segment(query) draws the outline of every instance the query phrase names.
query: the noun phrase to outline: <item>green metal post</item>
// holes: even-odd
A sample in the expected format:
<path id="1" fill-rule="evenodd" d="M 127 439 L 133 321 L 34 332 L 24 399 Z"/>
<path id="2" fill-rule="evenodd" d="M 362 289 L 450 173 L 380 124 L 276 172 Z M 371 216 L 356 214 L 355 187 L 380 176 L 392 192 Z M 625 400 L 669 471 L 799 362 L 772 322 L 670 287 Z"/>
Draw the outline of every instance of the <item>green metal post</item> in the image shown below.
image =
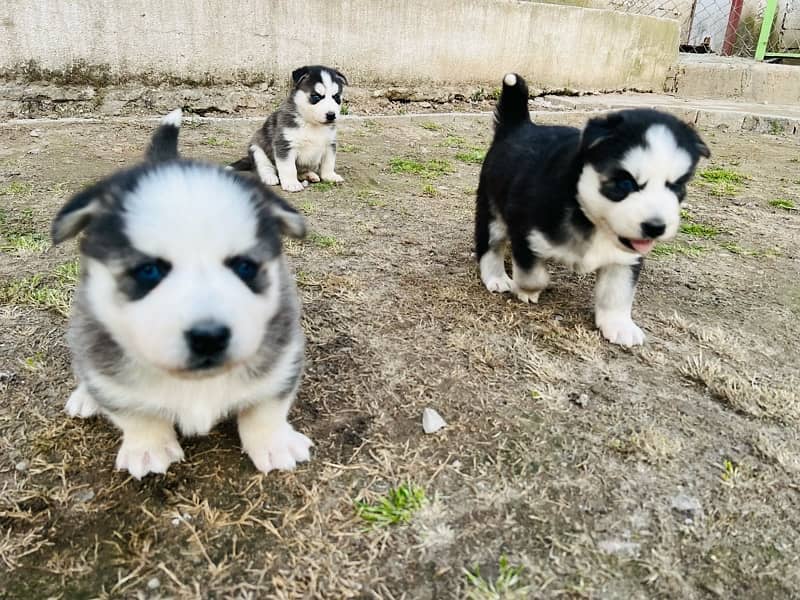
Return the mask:
<path id="1" fill-rule="evenodd" d="M 755 53 L 755 60 L 762 61 L 765 57 L 774 19 L 777 9 L 777 0 L 767 0 L 767 2 L 763 17 L 762 25 Z"/>

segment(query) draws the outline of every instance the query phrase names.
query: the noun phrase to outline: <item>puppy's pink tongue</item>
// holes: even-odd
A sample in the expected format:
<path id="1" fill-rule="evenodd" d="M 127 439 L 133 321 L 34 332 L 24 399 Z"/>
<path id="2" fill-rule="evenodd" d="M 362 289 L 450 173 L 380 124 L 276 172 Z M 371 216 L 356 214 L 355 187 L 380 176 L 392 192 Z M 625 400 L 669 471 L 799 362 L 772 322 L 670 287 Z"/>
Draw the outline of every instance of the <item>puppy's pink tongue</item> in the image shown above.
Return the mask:
<path id="1" fill-rule="evenodd" d="M 655 240 L 649 239 L 643 239 L 637 240 L 632 238 L 630 241 L 632 247 L 638 252 L 643 255 L 647 254 L 655 245 Z"/>

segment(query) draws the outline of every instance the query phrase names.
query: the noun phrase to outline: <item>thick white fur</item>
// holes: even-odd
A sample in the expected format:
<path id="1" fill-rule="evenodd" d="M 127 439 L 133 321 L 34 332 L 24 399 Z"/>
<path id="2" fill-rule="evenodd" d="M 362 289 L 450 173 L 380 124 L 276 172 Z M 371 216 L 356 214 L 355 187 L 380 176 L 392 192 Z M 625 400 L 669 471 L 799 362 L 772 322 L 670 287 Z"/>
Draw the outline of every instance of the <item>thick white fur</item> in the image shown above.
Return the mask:
<path id="1" fill-rule="evenodd" d="M 295 377 L 304 347 L 300 331 L 264 379 L 245 377 L 246 364 L 256 356 L 267 324 L 279 308 L 281 282 L 286 272 L 281 255 L 265 265 L 271 283 L 265 294 L 255 294 L 224 265 L 225 259 L 245 253 L 256 244 L 256 215 L 248 196 L 237 184 L 208 170 L 167 165 L 142 179 L 134 192 L 126 200 L 125 231 L 133 246 L 143 253 L 166 260 L 173 266 L 168 276 L 145 297 L 131 303 L 119 293 L 114 276 L 115 265 L 86 259 L 88 307 L 126 353 L 127 365 L 124 379 L 89 371 L 65 407 L 70 414 L 85 417 L 99 410 L 86 387 L 95 391 L 116 410 L 107 414 L 123 432 L 123 443 L 117 458 L 117 467 L 139 478 L 150 472 L 160 473 L 183 456 L 172 425 L 176 423 L 184 435 L 205 434 L 225 416 L 263 406 L 263 418 L 278 420 L 259 423 L 265 436 L 257 449 L 254 443 L 245 448 L 259 467 L 275 463 L 277 468 L 292 468 L 295 463 L 284 459 L 266 463 L 263 454 L 287 452 L 298 461 L 308 459 L 309 440 L 303 453 L 296 450 L 301 444 L 285 418 L 294 396 L 285 394 L 286 385 Z M 182 371 L 188 358 L 184 332 L 203 319 L 225 324 L 231 329 L 230 360 L 223 370 L 199 378 Z"/>
<path id="2" fill-rule="evenodd" d="M 667 227 L 658 240 L 668 240 L 675 236 L 679 228 L 680 210 L 677 196 L 665 184 L 675 182 L 688 172 L 692 163 L 690 155 L 680 147 L 667 127 L 661 124 L 650 127 L 645 136 L 648 145 L 632 148 L 622 160 L 620 166 L 629 172 L 644 189 L 633 193 L 620 202 L 612 202 L 601 193 L 601 175 L 589 164 L 584 169 L 578 182 L 578 198 L 583 212 L 599 228 L 607 230 L 615 236 L 631 239 L 642 238 L 641 223 L 649 221 L 661 221 Z"/>

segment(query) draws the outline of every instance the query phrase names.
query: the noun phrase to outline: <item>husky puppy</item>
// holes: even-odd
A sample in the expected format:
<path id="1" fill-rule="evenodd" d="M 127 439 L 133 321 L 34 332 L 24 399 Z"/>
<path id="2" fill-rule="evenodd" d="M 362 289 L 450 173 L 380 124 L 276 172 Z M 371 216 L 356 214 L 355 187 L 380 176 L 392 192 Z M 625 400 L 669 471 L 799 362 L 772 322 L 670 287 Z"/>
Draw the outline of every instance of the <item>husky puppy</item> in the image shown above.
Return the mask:
<path id="1" fill-rule="evenodd" d="M 324 181 L 339 183 L 345 180 L 335 172 L 336 146 L 336 122 L 341 110 L 342 92 L 348 80 L 337 70 L 322 66 L 305 66 L 292 71 L 292 90 L 289 96 L 253 136 L 248 149 L 248 155 L 229 166 L 236 170 L 255 170 L 262 181 L 268 185 L 280 184 L 282 189 L 289 192 L 301 191 L 308 182 L 314 183 Z"/>
<path id="2" fill-rule="evenodd" d="M 596 325 L 610 342 L 626 346 L 643 344 L 645 335 L 630 317 L 635 287 L 645 256 L 658 241 L 672 239 L 678 230 L 681 204 L 700 157 L 709 157 L 710 151 L 693 128 L 673 116 L 648 109 L 626 110 L 591 119 L 582 131 L 571 127 L 534 125 L 527 109 L 528 92 L 526 83 L 518 74 L 505 75 L 502 93 L 495 112 L 495 136 L 482 167 L 476 203 L 475 246 L 482 281 L 490 292 L 512 292 L 523 302 L 536 302 L 548 283 L 547 260 L 556 260 L 582 273 L 597 272 L 595 311 Z M 511 241 L 513 280 L 507 276 L 503 258 L 506 241 Z"/>
<path id="3" fill-rule="evenodd" d="M 143 164 L 111 175 L 70 199 L 54 219 L 51 236 L 55 245 L 83 232 L 80 243 L 82 261 L 81 276 L 72 309 L 68 334 L 78 386 L 65 405 L 69 415 L 87 417 L 100 412 L 123 432 L 115 466 L 139 479 L 150 473 L 165 473 L 169 465 L 184 458 L 174 425 L 185 435 L 203 435 L 226 416 L 236 415 L 242 447 L 259 470 L 290 469 L 309 458 L 310 439 L 293 429 L 286 419 L 301 378 L 305 342 L 299 323 L 300 309 L 295 286 L 281 251 L 281 233 L 300 238 L 305 230 L 304 218 L 258 181 L 212 165 L 178 158 L 177 143 L 181 114 L 179 109 L 166 116 L 153 136 Z"/>

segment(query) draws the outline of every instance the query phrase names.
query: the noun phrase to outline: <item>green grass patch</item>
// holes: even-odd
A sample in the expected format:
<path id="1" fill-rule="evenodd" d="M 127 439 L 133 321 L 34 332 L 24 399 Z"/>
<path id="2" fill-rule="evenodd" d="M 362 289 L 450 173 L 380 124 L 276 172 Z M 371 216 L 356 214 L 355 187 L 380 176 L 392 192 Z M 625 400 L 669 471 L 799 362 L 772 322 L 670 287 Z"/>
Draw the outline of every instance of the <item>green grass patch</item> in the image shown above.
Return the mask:
<path id="1" fill-rule="evenodd" d="M 694 244 L 664 243 L 659 243 L 651 250 L 650 255 L 657 257 L 677 256 L 680 255 L 692 257 L 697 257 L 709 250 L 703 246 Z"/>
<path id="2" fill-rule="evenodd" d="M 21 234 L 13 233 L 5 235 L 3 240 L 0 243 L 0 251 L 8 253 L 36 253 L 44 251 L 49 245 L 49 240 L 44 234 L 38 233 L 23 233 Z"/>
<path id="3" fill-rule="evenodd" d="M 464 148 L 467 144 L 465 138 L 455 135 L 447 135 L 439 144 L 440 146 L 454 148 Z"/>
<path id="4" fill-rule="evenodd" d="M 332 182 L 321 181 L 308 186 L 313 190 L 319 192 L 327 192 L 333 190 L 336 184 Z"/>
<path id="5" fill-rule="evenodd" d="M 471 571 L 465 569 L 464 573 L 467 580 L 467 586 L 466 599 L 471 600 L 507 600 L 528 598 L 531 591 L 529 587 L 522 585 L 521 578 L 523 567 L 512 565 L 505 556 L 500 556 L 498 563 L 498 573 L 496 577 L 491 577 L 481 574 L 479 567 L 475 566 Z"/>
<path id="6" fill-rule="evenodd" d="M 208 146 L 217 147 L 221 147 L 230 148 L 234 146 L 234 144 L 231 140 L 217 138 L 212 136 L 208 136 L 201 143 Z"/>
<path id="7" fill-rule="evenodd" d="M 311 232 L 307 237 L 308 240 L 315 245 L 321 248 L 330 249 L 338 249 L 340 244 L 338 240 L 335 237 L 322 235 L 315 232 Z"/>
<path id="8" fill-rule="evenodd" d="M 344 116 L 350 114 L 349 111 L 349 104 L 345 103 L 344 102 L 341 106 L 340 110 L 340 114 Z"/>
<path id="9" fill-rule="evenodd" d="M 361 151 L 359 147 L 352 144 L 343 143 L 339 143 L 337 146 L 337 152 L 348 153 L 357 153 Z"/>
<path id="10" fill-rule="evenodd" d="M 484 150 L 472 148 L 466 151 L 460 152 L 456 154 L 456 159 L 469 164 L 481 164 L 486 156 L 486 151 Z"/>
<path id="11" fill-rule="evenodd" d="M 453 172 L 453 168 L 450 162 L 444 159 L 434 159 L 423 162 L 415 159 L 407 158 L 392 158 L 389 164 L 392 173 L 401 174 L 412 174 L 427 178 L 433 178 Z"/>
<path id="12" fill-rule="evenodd" d="M 712 167 L 701 171 L 698 175 L 700 181 L 708 187 L 712 195 L 721 196 L 727 196 L 734 195 L 742 184 L 746 181 L 747 177 L 729 169 L 718 167 Z"/>
<path id="13" fill-rule="evenodd" d="M 31 194 L 33 190 L 33 187 L 30 183 L 17 181 L 13 181 L 0 188 L 0 195 L 5 195 L 18 197 L 23 196 L 27 196 Z"/>
<path id="14" fill-rule="evenodd" d="M 761 250 L 757 250 L 743 247 L 735 242 L 724 242 L 719 244 L 720 247 L 733 254 L 752 257 L 777 257 L 781 255 L 780 251 L 775 249 Z"/>
<path id="15" fill-rule="evenodd" d="M 76 259 L 67 263 L 60 265 L 50 273 L 36 274 L 29 277 L 11 282 L 0 288 L 0 303 L 29 305 L 55 312 L 63 316 L 68 316 L 74 288 L 78 281 L 80 260 Z"/>
<path id="16" fill-rule="evenodd" d="M 722 232 L 717 228 L 713 226 L 700 223 L 682 223 L 679 230 L 683 233 L 694 237 L 706 239 L 711 239 L 719 235 Z"/>
<path id="17" fill-rule="evenodd" d="M 439 192 L 434 186 L 430 184 L 423 185 L 422 194 L 425 196 L 431 197 L 435 197 L 439 196 Z"/>
<path id="18" fill-rule="evenodd" d="M 431 131 L 438 131 L 442 129 L 442 126 L 434 122 L 423 122 L 419 124 L 422 128 Z"/>
<path id="19" fill-rule="evenodd" d="M 362 501 L 356 501 L 356 511 L 359 517 L 374 526 L 386 526 L 409 522 L 415 512 L 419 510 L 427 501 L 423 488 L 410 484 L 404 484 L 390 491 L 376 503 L 370 503 Z"/>
<path id="20" fill-rule="evenodd" d="M 789 199 L 774 199 L 769 201 L 769 204 L 774 207 L 780 208 L 786 210 L 796 210 L 796 206 L 795 202 Z"/>

